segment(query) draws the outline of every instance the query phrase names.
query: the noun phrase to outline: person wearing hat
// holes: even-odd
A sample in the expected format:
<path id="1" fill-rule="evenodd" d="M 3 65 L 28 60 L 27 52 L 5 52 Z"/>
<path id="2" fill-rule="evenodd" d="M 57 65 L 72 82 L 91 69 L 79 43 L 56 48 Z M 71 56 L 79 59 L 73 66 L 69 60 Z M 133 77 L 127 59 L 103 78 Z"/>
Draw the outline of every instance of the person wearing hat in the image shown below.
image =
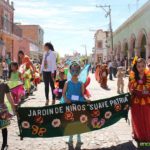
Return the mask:
<path id="1" fill-rule="evenodd" d="M 117 79 L 118 77 L 117 84 L 117 90 L 118 94 L 123 94 L 124 92 L 124 79 L 123 79 L 125 75 L 125 73 L 122 66 L 120 66 L 119 68 L 118 66 Z"/>

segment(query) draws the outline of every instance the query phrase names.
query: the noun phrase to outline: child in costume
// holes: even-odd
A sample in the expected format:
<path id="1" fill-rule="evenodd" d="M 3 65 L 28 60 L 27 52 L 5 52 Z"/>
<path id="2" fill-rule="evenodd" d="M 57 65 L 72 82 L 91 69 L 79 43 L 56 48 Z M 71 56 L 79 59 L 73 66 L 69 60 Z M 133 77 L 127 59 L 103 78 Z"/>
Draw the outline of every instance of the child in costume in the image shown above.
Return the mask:
<path id="1" fill-rule="evenodd" d="M 100 77 L 100 83 L 102 88 L 107 89 L 108 88 L 107 84 L 108 70 L 107 65 L 105 64 L 103 64 L 100 69 L 99 77 L 100 75 L 99 79 Z"/>
<path id="2" fill-rule="evenodd" d="M 24 86 L 26 90 L 28 96 L 29 95 L 30 95 L 31 82 L 32 76 L 31 71 L 31 67 L 30 66 L 27 62 L 25 70 L 23 74 L 24 82 Z"/>
<path id="3" fill-rule="evenodd" d="M 117 87 L 118 91 L 117 89 L 118 94 L 124 93 L 124 79 L 123 78 L 125 77 L 125 73 L 123 69 L 123 67 L 118 67 L 117 75 L 116 75 L 118 79 L 117 82 Z"/>
<path id="4" fill-rule="evenodd" d="M 13 115 L 9 113 L 6 105 L 4 101 L 5 95 L 6 95 L 9 102 L 10 103 L 14 113 L 15 115 L 15 108 L 12 96 L 11 96 L 9 88 L 7 84 L 1 82 L 0 85 L 0 122 L 1 120 L 0 128 L 2 131 L 3 144 L 2 145 L 1 150 L 6 150 L 8 147 L 7 143 L 8 135 L 7 126 L 10 125 L 10 120 L 12 116 Z"/>
<path id="5" fill-rule="evenodd" d="M 33 82 L 35 86 L 35 87 L 37 91 L 37 87 L 41 80 L 40 77 L 40 68 L 38 64 L 36 64 L 35 69 L 34 75 L 33 78 L 34 78 Z"/>
<path id="6" fill-rule="evenodd" d="M 95 74 L 95 78 L 98 82 L 99 84 L 100 82 L 100 77 L 99 79 L 100 75 L 99 77 L 101 65 L 97 65 L 96 67 Z"/>
<path id="7" fill-rule="evenodd" d="M 130 72 L 129 83 L 129 88 L 131 95 L 131 108 L 132 126 L 134 139 L 139 142 L 150 142 L 150 71 L 146 69 L 146 62 L 144 59 L 140 58 L 136 58 L 133 62 L 133 71 Z"/>
<path id="8" fill-rule="evenodd" d="M 59 72 L 59 80 L 58 78 L 55 82 L 55 90 L 53 91 L 56 96 L 57 99 L 60 100 L 62 96 L 62 92 L 66 81 L 67 81 L 65 78 L 65 76 L 64 69 L 60 69 Z"/>
<path id="9" fill-rule="evenodd" d="M 21 99 L 25 94 L 24 88 L 22 83 L 21 80 L 21 75 L 18 70 L 18 63 L 14 62 L 12 62 L 11 65 L 10 78 L 8 84 L 11 89 L 11 91 L 14 101 L 15 104 L 20 104 L 18 103 L 22 100 Z"/>
<path id="10" fill-rule="evenodd" d="M 81 69 L 80 65 L 78 63 L 74 62 L 73 62 L 70 67 L 70 72 L 72 77 L 71 80 L 67 81 L 65 84 L 63 91 L 63 96 L 64 102 L 69 104 L 71 103 L 80 102 L 84 102 L 86 101 L 84 97 L 84 87 L 83 83 L 78 80 L 78 77 L 80 73 Z M 72 134 L 69 138 L 68 144 L 71 146 L 73 146 L 73 136 Z M 80 144 L 82 144 L 80 134 L 78 134 L 77 137 L 77 145 Z"/>

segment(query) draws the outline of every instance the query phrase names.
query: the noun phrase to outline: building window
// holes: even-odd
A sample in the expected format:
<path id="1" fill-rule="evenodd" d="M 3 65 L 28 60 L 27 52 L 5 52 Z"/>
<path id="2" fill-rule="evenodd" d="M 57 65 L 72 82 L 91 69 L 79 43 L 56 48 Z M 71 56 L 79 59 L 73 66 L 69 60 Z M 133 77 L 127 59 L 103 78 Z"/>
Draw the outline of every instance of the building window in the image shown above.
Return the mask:
<path id="1" fill-rule="evenodd" d="M 98 41 L 97 46 L 98 50 L 99 49 L 103 48 L 103 44 L 102 41 Z"/>

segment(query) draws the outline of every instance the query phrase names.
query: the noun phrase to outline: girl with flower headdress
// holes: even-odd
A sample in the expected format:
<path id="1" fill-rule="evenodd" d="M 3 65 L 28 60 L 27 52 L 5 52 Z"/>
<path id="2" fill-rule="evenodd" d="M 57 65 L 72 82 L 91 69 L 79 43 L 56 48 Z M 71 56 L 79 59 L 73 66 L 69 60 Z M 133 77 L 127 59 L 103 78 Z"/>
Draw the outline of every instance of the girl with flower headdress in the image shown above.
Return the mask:
<path id="1" fill-rule="evenodd" d="M 64 103 L 68 103 L 69 104 L 79 102 L 84 102 L 86 101 L 84 97 L 84 84 L 78 80 L 78 77 L 80 73 L 81 69 L 80 65 L 78 63 L 74 62 L 70 65 L 70 71 L 72 78 L 71 76 L 71 80 L 67 81 L 65 84 L 63 91 L 63 95 Z M 73 146 L 73 136 L 72 134 L 69 138 L 69 142 L 66 142 L 71 146 Z M 77 137 L 77 146 L 81 144 L 82 144 L 80 134 L 78 134 Z"/>
<path id="2" fill-rule="evenodd" d="M 133 71 L 130 72 L 129 83 L 129 88 L 131 95 L 131 109 L 132 121 L 133 135 L 135 140 L 139 142 L 150 142 L 150 71 L 146 69 L 146 62 L 144 59 L 140 58 L 135 58 L 133 64 Z"/>

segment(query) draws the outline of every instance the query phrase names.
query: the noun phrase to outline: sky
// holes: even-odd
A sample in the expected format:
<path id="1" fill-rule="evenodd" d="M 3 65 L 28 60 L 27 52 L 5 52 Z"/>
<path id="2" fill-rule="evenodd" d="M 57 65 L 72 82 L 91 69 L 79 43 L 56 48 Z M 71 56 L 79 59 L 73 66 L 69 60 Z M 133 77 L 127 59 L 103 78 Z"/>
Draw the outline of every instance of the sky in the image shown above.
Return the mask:
<path id="1" fill-rule="evenodd" d="M 80 54 L 85 54 L 85 46 L 86 44 L 88 54 L 92 53 L 92 49 L 94 46 L 94 35 L 97 29 L 109 30 L 109 19 L 105 17 L 105 12 L 101 8 L 97 8 L 96 5 L 111 5 L 112 13 L 112 20 L 113 32 L 130 16 L 145 3 L 149 0 L 13 0 L 15 9 L 15 22 L 26 24 L 38 24 L 43 28 L 44 32 L 44 42 L 52 42 L 56 51 L 62 56 L 66 54 L 71 54 L 76 51 L 82 53 Z"/>

